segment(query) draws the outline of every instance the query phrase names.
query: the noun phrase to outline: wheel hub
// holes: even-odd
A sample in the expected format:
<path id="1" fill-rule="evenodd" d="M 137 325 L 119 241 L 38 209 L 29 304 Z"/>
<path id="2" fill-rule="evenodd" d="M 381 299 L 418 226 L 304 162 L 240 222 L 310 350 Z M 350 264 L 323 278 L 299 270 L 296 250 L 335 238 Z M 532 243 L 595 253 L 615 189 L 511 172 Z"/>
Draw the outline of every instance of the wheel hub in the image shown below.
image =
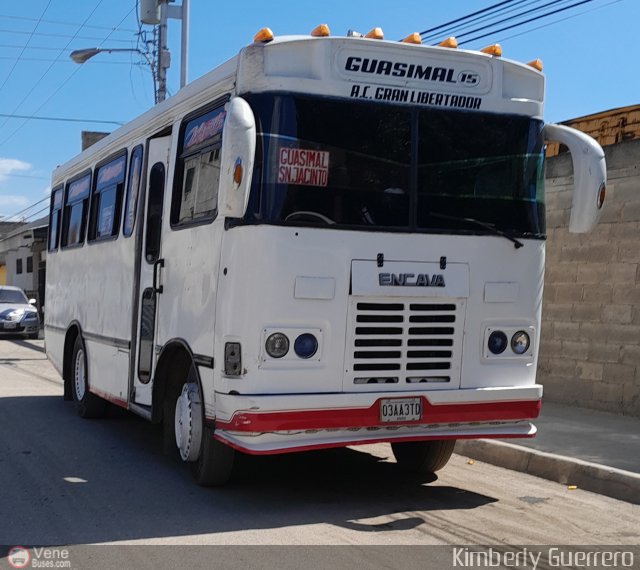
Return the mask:
<path id="1" fill-rule="evenodd" d="M 76 356 L 74 371 L 74 381 L 77 400 L 80 401 L 84 398 L 86 386 L 86 376 L 84 354 L 84 350 L 78 350 Z"/>
<path id="2" fill-rule="evenodd" d="M 175 417 L 175 431 L 176 443 L 182 459 L 191 462 L 198 459 L 202 437 L 202 408 L 200 396 L 197 384 L 189 383 L 184 385 L 181 393 L 176 402 Z"/>

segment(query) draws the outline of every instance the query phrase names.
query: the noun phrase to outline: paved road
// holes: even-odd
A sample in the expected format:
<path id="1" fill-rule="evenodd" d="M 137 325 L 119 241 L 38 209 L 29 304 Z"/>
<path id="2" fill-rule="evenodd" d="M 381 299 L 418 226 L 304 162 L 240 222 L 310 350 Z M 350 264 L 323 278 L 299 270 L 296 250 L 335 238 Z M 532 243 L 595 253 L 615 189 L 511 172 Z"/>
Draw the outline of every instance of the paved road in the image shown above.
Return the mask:
<path id="1" fill-rule="evenodd" d="M 503 544 L 640 544 L 640 507 L 564 486 L 455 456 L 436 481 L 424 486 L 399 472 L 386 445 L 281 456 L 245 459 L 236 482 L 222 489 L 203 489 L 192 484 L 187 468 L 163 454 L 159 429 L 132 415 L 114 408 L 106 419 L 89 421 L 76 417 L 72 404 L 62 402 L 62 383 L 43 355 L 43 341 L 0 340 L 0 544 L 76 545 L 102 543 L 153 544 L 347 544 L 358 545 Z"/>

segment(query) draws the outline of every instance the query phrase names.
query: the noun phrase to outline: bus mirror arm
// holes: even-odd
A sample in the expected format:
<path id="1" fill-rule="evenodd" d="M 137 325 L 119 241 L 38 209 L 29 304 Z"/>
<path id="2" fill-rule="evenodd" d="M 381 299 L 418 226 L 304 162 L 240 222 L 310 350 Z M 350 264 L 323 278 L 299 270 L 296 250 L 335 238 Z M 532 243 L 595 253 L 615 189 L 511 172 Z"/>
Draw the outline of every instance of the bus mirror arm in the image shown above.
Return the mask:
<path id="1" fill-rule="evenodd" d="M 575 129 L 561 125 L 553 124 L 547 124 L 544 128 L 544 136 L 546 140 L 559 142 L 567 146 L 571 155 L 573 167 L 574 182 L 571 211 L 569 225 L 569 231 L 573 233 L 585 233 L 591 231 L 599 220 L 606 190 L 606 165 L 604 152 L 599 144 L 591 137 Z"/>
<path id="2" fill-rule="evenodd" d="M 255 120 L 252 109 L 246 101 L 240 97 L 233 97 L 227 104 L 222 140 L 220 184 L 221 198 L 221 213 L 228 218 L 243 218 L 247 207 L 254 163 L 256 140 L 256 129 Z"/>

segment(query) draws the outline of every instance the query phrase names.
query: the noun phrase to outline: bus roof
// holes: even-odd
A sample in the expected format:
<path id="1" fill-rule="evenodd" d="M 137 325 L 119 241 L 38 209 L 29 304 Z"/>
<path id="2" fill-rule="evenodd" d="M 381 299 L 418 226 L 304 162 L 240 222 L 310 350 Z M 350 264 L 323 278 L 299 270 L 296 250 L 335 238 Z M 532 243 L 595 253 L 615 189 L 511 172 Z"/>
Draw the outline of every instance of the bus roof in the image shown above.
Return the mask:
<path id="1" fill-rule="evenodd" d="M 385 102 L 405 103 L 431 107 L 449 107 L 501 113 L 512 113 L 541 118 L 544 92 L 544 75 L 529 65 L 492 56 L 483 52 L 352 37 L 282 36 L 267 42 L 256 42 L 243 48 L 240 53 L 183 88 L 174 96 L 155 106 L 58 168 L 53 172 L 52 187 L 80 172 L 88 162 L 98 163 L 118 149 L 143 142 L 148 137 L 160 134 L 187 114 L 225 94 L 238 94 L 268 91 L 285 91 L 348 98 L 368 98 Z"/>

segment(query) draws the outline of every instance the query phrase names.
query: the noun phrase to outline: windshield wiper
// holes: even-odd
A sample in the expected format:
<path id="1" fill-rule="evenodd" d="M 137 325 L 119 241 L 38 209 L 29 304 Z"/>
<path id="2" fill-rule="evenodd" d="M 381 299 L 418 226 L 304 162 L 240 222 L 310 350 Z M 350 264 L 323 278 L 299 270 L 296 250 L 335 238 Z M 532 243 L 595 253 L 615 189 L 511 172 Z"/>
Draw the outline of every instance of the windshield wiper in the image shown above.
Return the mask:
<path id="1" fill-rule="evenodd" d="M 516 249 L 522 248 L 524 244 L 508 233 L 496 227 L 495 225 L 472 218 L 464 217 L 452 216 L 444 214 L 429 212 L 428 215 L 437 218 L 455 221 L 462 221 L 477 225 L 489 230 L 496 235 L 499 235 L 511 241 Z"/>

